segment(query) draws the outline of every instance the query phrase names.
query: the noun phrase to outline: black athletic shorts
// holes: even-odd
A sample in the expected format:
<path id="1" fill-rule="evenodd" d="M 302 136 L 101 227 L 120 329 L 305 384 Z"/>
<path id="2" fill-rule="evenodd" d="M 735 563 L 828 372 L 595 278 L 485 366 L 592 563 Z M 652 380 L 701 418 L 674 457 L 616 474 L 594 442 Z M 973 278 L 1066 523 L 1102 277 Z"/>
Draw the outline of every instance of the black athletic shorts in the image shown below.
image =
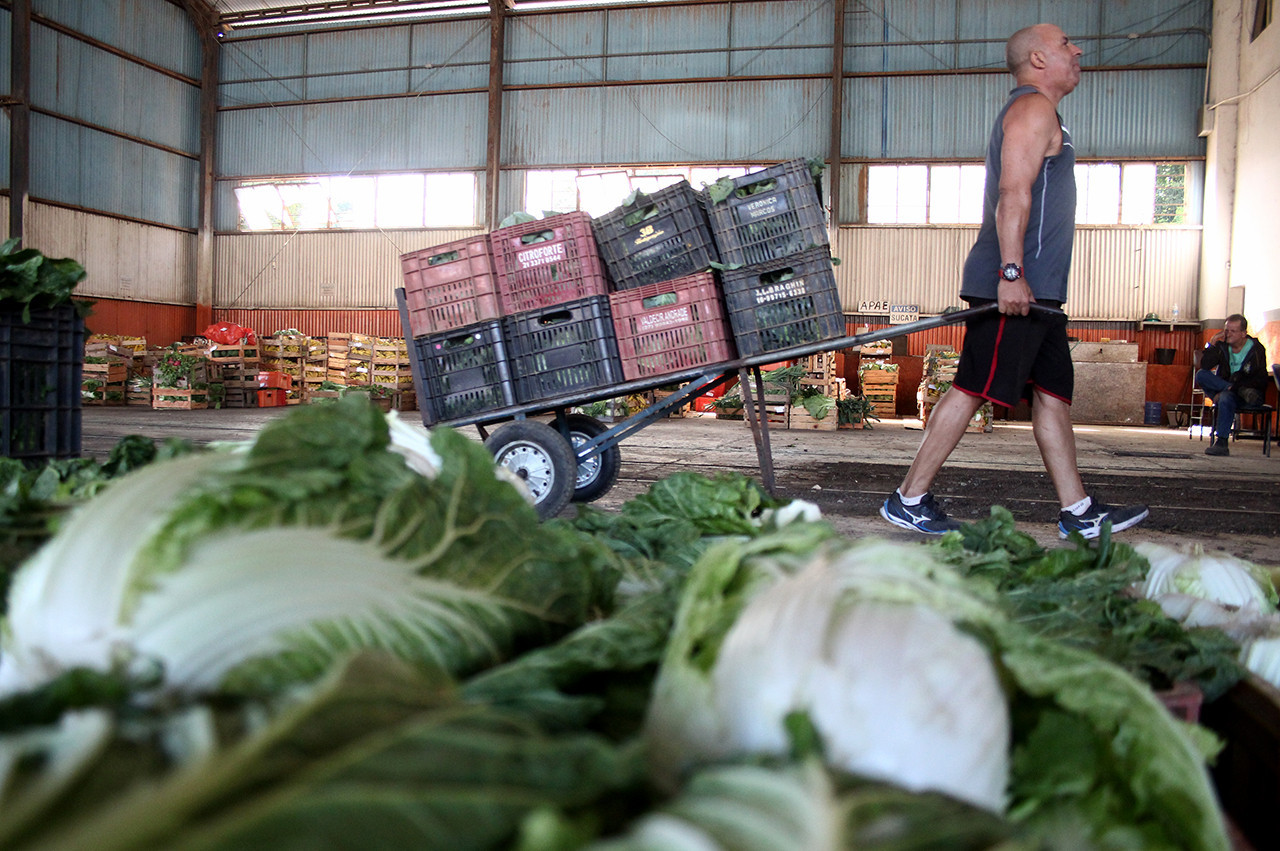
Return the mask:
<path id="1" fill-rule="evenodd" d="M 965 336 L 954 384 L 960 390 L 1007 407 L 1014 407 L 1020 399 L 1030 400 L 1035 389 L 1069 403 L 1072 399 L 1074 374 L 1066 331 L 1066 315 L 1049 315 L 1033 311 L 1027 316 L 1009 316 L 995 312 L 988 312 L 967 321 Z M 974 307 L 991 300 L 970 299 Z M 1059 303 L 1041 302 L 1052 307 L 1060 307 Z"/>

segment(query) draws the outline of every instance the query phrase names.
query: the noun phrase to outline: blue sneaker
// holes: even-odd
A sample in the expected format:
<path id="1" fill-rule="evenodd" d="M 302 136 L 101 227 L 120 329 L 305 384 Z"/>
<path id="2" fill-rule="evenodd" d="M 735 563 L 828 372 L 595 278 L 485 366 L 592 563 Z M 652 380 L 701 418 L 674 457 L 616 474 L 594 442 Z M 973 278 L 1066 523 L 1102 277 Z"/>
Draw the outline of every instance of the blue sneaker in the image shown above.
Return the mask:
<path id="1" fill-rule="evenodd" d="M 1114 507 L 1102 503 L 1095 498 L 1083 515 L 1077 516 L 1066 510 L 1060 511 L 1059 528 L 1060 537 L 1065 539 L 1074 531 L 1086 539 L 1094 539 L 1100 534 L 1104 524 L 1109 522 L 1113 533 L 1138 525 L 1149 516 L 1148 505 L 1137 505 Z"/>
<path id="2" fill-rule="evenodd" d="M 880 510 L 881 516 L 894 525 L 926 534 L 939 535 L 962 527 L 963 523 L 949 518 L 945 512 L 938 508 L 932 494 L 926 493 L 919 504 L 912 506 L 905 505 L 896 489 L 885 501 Z"/>

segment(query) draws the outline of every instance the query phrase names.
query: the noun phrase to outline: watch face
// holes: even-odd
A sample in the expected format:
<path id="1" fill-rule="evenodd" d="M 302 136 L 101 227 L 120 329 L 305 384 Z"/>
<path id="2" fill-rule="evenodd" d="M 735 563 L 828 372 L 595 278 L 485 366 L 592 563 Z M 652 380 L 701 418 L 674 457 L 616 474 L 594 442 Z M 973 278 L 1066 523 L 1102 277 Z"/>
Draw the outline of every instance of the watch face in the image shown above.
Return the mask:
<path id="1" fill-rule="evenodd" d="M 1015 281 L 1022 277 L 1022 269 L 1014 263 L 1010 263 L 1003 266 L 1001 272 L 1004 279 L 1008 281 Z"/>

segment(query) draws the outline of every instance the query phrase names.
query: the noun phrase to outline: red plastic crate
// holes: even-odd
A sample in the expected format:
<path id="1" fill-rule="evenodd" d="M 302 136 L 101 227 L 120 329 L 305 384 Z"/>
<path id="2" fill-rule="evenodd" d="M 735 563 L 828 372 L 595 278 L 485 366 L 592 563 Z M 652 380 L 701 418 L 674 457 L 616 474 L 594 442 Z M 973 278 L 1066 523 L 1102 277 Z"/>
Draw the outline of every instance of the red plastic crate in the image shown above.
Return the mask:
<path id="1" fill-rule="evenodd" d="M 480 235 L 402 255 L 401 260 L 411 333 L 415 337 L 432 335 L 499 318 L 501 314 L 489 235 Z"/>
<path id="2" fill-rule="evenodd" d="M 259 388 L 278 388 L 286 391 L 292 388 L 292 377 L 285 373 L 277 371 L 261 371 L 257 373 L 257 380 Z"/>
<path id="3" fill-rule="evenodd" d="M 285 406 L 287 402 L 286 390 L 276 387 L 258 389 L 257 394 L 258 407 L 270 407 Z"/>
<path id="4" fill-rule="evenodd" d="M 592 229 L 590 216 L 582 212 L 571 212 L 494 230 L 489 235 L 502 312 L 506 316 L 537 310 L 586 298 L 608 295 L 608 283 Z"/>
<path id="5" fill-rule="evenodd" d="M 633 380 L 664 375 L 701 366 L 725 362 L 734 359 L 734 351 L 719 290 L 712 272 L 703 272 L 667 282 L 650 284 L 610 294 L 610 303 L 625 380 Z"/>

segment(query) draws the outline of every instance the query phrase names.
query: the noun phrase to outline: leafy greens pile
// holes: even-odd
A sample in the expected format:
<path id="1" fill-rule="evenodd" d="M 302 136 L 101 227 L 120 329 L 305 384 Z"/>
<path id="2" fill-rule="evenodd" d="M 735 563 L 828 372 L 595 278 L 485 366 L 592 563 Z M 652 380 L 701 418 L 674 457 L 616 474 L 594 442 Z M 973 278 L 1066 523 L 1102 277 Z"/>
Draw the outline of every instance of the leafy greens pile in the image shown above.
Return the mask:
<path id="1" fill-rule="evenodd" d="M 1145 564 L 1130 548 L 1107 541 L 1047 552 L 1014 531 L 1006 512 L 928 546 L 844 541 L 804 503 L 778 504 L 745 476 L 675 474 L 611 513 L 583 508 L 576 520 L 543 522 L 479 444 L 446 429 L 423 434 L 354 395 L 333 404 L 301 407 L 266 427 L 252 444 L 152 459 L 95 486 L 15 575 L 0 650 L 0 847 L 19 849 L 411 848 L 628 851 L 632 849 L 905 849 L 1226 848 L 1203 762 L 1212 737 L 1172 719 L 1145 684 L 1187 679 L 1221 690 L 1237 672 L 1233 652 L 1169 623 L 1157 605 L 1119 594 Z M 947 773 L 989 778 L 980 793 L 944 779 Z"/>
<path id="2" fill-rule="evenodd" d="M 21 308 L 23 323 L 30 321 L 30 309 L 55 307 L 68 302 L 76 285 L 87 275 L 84 269 L 77 261 L 67 258 L 55 259 L 47 257 L 35 249 L 21 249 L 19 238 L 11 238 L 0 245 L 0 307 L 17 306 Z"/>

